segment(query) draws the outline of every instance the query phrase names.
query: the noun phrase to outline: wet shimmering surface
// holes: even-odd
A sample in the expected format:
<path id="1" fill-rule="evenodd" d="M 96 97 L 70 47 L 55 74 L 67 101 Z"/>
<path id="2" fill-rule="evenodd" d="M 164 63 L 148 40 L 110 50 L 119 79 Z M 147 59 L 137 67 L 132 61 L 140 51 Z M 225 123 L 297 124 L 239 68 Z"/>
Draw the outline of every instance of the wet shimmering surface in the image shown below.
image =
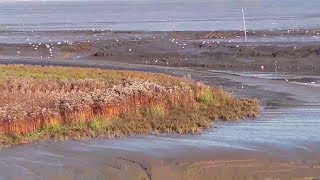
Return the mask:
<path id="1" fill-rule="evenodd" d="M 27 30 L 90 29 L 94 28 L 99 29 L 130 30 L 226 30 L 237 30 L 242 29 L 242 19 L 241 8 L 245 8 L 248 29 L 278 29 L 301 28 L 310 28 L 319 26 L 319 13 L 320 1 L 316 0 L 302 1 L 304 0 L 283 0 L 249 1 L 229 0 L 225 1 L 217 0 L 200 0 L 194 1 L 190 0 L 160 1 L 151 0 L 145 1 L 138 0 L 122 1 L 111 0 L 99 1 L 58 2 L 46 1 L 29 1 L 18 2 L 12 0 L 8 1 L 0 1 L 0 29 L 15 30 Z"/>
<path id="2" fill-rule="evenodd" d="M 103 140 L 94 140 L 87 143 L 82 143 L 82 146 L 86 148 L 116 148 L 137 151 L 142 151 L 159 154 L 159 152 L 154 150 L 170 150 L 183 146 L 200 148 L 221 147 L 259 151 L 264 151 L 265 147 L 268 146 L 286 149 L 298 149 L 309 150 L 308 144 L 309 145 L 316 142 L 320 144 L 320 135 L 318 132 L 318 128 L 320 125 L 320 109 L 304 108 L 297 108 L 293 109 L 287 109 L 265 110 L 261 117 L 255 120 L 250 120 L 238 122 L 219 122 L 215 124 L 216 127 L 207 131 L 203 134 L 199 135 L 178 135 L 140 136 L 126 138 L 119 140 L 116 139 L 107 141 Z"/>

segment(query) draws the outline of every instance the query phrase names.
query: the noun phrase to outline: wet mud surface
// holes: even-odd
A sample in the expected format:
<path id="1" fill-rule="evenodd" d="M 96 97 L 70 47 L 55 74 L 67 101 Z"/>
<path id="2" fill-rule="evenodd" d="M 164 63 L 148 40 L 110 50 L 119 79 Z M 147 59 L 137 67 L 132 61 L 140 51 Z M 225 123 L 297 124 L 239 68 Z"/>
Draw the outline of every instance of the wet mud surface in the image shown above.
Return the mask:
<path id="1" fill-rule="evenodd" d="M 301 38 L 315 38 L 317 30 L 314 35 L 299 37 L 299 34 L 293 34 L 296 38 L 300 38 L 298 42 L 274 41 L 270 43 L 263 40 L 265 32 L 257 38 L 257 42 L 246 43 L 241 52 L 235 49 L 236 45 L 243 46 L 243 42 L 238 42 L 231 38 L 237 38 L 238 34 L 219 35 L 207 33 L 201 34 L 191 33 L 187 37 L 178 33 L 143 34 L 144 41 L 140 42 L 133 39 L 141 37 L 141 33 L 119 33 L 112 34 L 112 40 L 98 42 L 81 42 L 82 49 L 71 50 L 71 55 L 67 58 L 55 53 L 63 54 L 66 52 L 53 50 L 52 57 L 46 46 L 44 50 L 50 58 L 36 57 L 32 50 L 19 49 L 20 55 L 16 54 L 21 45 L 2 45 L 0 63 L 7 64 L 59 65 L 66 66 L 93 67 L 112 69 L 157 72 L 173 75 L 192 78 L 213 86 L 221 86 L 225 89 L 241 97 L 254 97 L 260 99 L 263 106 L 263 113 L 258 119 L 235 122 L 217 122 L 214 127 L 198 135 L 151 135 L 131 136 L 126 138 L 109 140 L 103 139 L 93 139 L 86 141 L 42 142 L 5 148 L 0 151 L 0 177 L 4 179 L 40 179 L 44 177 L 48 179 L 165 179 L 263 179 L 268 178 L 293 179 L 315 179 L 320 177 L 320 137 L 317 128 L 320 124 L 320 85 L 318 54 L 318 41 L 312 41 L 303 42 Z M 203 41 L 216 41 L 212 37 L 222 39 L 219 44 L 203 43 Z M 172 42 L 172 38 L 181 39 L 182 47 L 178 44 Z M 179 60 L 160 61 L 171 56 Z M 295 47 L 297 51 L 291 54 L 287 51 Z M 286 31 L 274 35 L 266 34 L 270 39 Z M 80 44 L 75 43 L 67 47 L 73 47 Z M 273 52 L 279 52 L 277 56 L 273 57 Z M 107 46 L 111 49 L 103 49 L 102 46 Z M 261 55 L 252 55 L 252 51 Z M 180 63 L 180 59 L 187 59 Z"/>
<path id="2" fill-rule="evenodd" d="M 23 59 L 21 58 L 46 60 L 55 59 L 88 59 L 95 60 L 157 65 L 179 67 L 203 67 L 224 70 L 258 71 L 263 70 L 267 72 L 302 72 L 312 74 L 319 74 L 320 68 L 318 61 L 320 54 L 320 31 L 317 29 L 300 29 L 296 30 L 260 31 L 249 31 L 248 36 L 249 40 L 245 43 L 242 31 L 186 32 L 144 32 L 132 31 L 122 32 L 100 31 L 64 31 L 14 32 L 0 32 L 3 37 L 0 43 L 0 54 L 2 58 L 11 59 Z"/>

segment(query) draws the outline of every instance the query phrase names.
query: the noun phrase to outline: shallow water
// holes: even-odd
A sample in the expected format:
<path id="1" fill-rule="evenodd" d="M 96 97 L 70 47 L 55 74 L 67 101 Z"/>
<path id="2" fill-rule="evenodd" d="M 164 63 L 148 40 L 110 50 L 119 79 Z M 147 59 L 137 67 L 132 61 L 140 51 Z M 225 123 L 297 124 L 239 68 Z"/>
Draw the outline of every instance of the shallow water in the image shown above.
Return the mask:
<path id="1" fill-rule="evenodd" d="M 223 73 L 230 74 L 243 77 L 246 77 L 259 79 L 272 80 L 287 81 L 285 82 L 299 84 L 307 86 L 320 87 L 320 76 L 310 75 L 299 75 L 290 73 L 282 72 L 265 72 L 261 71 L 251 72 L 239 72 L 225 71 L 213 70 L 209 70 L 209 72 L 214 73 Z"/>
<path id="2" fill-rule="evenodd" d="M 248 150 L 257 151 L 265 151 L 266 147 L 279 148 L 284 150 L 289 149 L 300 149 L 308 151 L 311 151 L 309 145 L 320 142 L 320 135 L 318 132 L 318 128 L 320 125 L 320 109 L 302 108 L 297 108 L 293 109 L 265 110 L 261 117 L 255 120 L 249 120 L 238 122 L 219 122 L 215 124 L 215 128 L 205 131 L 204 134 L 196 135 L 176 135 L 138 136 L 126 138 L 120 140 L 116 139 L 112 140 L 94 140 L 80 144 L 87 150 L 98 148 L 107 148 L 124 149 L 132 151 L 140 151 L 153 154 L 154 155 L 159 155 L 159 150 L 165 153 L 168 153 L 164 150 L 170 150 L 183 147 L 205 148 L 221 147 Z"/>
<path id="3" fill-rule="evenodd" d="M 184 1 L 180 0 L 172 1 L 167 0 L 163 1 L 152 0 L 148 1 L 135 0 L 129 1 L 117 1 L 113 0 L 105 1 L 78 1 L 74 2 L 70 1 L 27 1 L 19 2 L 11 0 L 9 1 L 0 1 L 0 30 L 59 30 L 82 29 L 144 30 L 239 30 L 243 28 L 242 19 L 241 8 L 245 8 L 248 29 L 279 29 L 302 28 L 309 28 L 318 27 L 320 18 L 319 13 L 320 1 L 316 0 L 302 1 L 304 0 L 271 0 L 259 1 L 229 0 L 225 1 L 217 0 L 190 0 Z"/>
<path id="4" fill-rule="evenodd" d="M 176 154 L 182 153 L 186 150 L 194 149 L 204 150 L 225 149 L 242 150 L 252 152 L 261 152 L 276 156 L 292 156 L 293 151 L 301 151 L 306 153 L 317 152 L 320 148 L 320 135 L 317 130 L 320 125 L 320 109 L 316 108 L 291 108 L 287 109 L 282 109 L 264 110 L 260 118 L 254 120 L 250 120 L 235 122 L 219 122 L 215 123 L 215 128 L 207 130 L 202 134 L 196 135 L 141 135 L 118 139 L 104 140 L 106 139 L 95 139 L 87 141 L 74 141 L 53 143 L 41 143 L 33 145 L 29 145 L 0 151 L 0 161 L 22 161 L 33 163 L 37 161 L 41 161 L 48 166 L 53 163 L 54 158 L 52 154 L 60 155 L 71 152 L 78 153 L 91 153 L 115 151 L 123 151 L 135 153 L 142 153 L 153 157 L 164 158 L 172 157 Z M 16 159 L 26 152 L 29 156 L 24 156 L 19 159 Z M 63 162 L 59 162 L 61 167 Z"/>

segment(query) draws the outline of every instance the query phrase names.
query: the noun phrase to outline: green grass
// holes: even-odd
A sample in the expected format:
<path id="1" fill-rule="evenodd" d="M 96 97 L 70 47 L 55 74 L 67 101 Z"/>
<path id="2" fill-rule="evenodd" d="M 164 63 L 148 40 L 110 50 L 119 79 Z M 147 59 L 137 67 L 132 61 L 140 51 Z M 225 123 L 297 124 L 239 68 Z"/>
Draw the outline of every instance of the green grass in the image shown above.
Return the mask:
<path id="1" fill-rule="evenodd" d="M 209 89 L 207 89 L 202 92 L 201 93 L 197 98 L 197 101 L 200 102 L 204 103 L 205 104 L 209 104 L 213 103 L 214 99 L 214 96 L 211 90 Z"/>

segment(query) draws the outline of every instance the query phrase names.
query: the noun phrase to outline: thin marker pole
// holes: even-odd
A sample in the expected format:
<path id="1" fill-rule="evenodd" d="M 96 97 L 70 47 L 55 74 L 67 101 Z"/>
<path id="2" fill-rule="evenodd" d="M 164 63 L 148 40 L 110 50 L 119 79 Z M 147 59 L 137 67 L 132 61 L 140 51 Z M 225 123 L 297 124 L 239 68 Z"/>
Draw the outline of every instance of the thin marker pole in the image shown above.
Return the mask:
<path id="1" fill-rule="evenodd" d="M 248 39 L 247 38 L 246 25 L 245 19 L 244 8 L 242 8 L 243 22 L 244 30 L 245 40 L 247 43 Z"/>

